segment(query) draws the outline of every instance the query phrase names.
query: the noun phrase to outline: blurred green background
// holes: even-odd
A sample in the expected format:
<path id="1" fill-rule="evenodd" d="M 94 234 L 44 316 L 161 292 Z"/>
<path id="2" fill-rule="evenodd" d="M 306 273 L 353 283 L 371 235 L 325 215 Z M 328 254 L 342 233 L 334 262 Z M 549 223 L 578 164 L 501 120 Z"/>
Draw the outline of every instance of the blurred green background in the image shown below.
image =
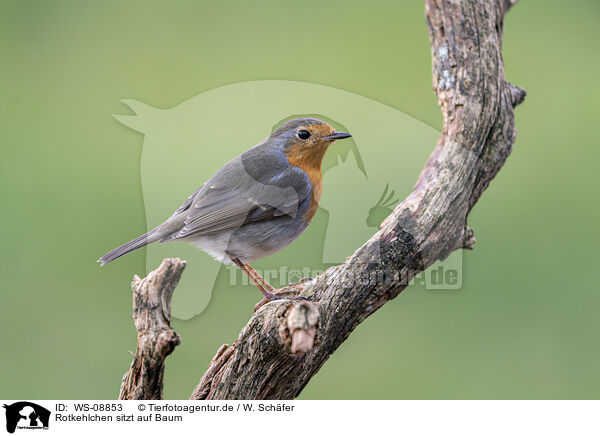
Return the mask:
<path id="1" fill-rule="evenodd" d="M 431 86 L 429 41 L 421 2 L 348 1 L 316 2 L 177 2 L 0 1 L 0 196 L 3 205 L 0 220 L 1 261 L 0 326 L 4 334 L 0 363 L 0 398 L 115 399 L 135 345 L 129 285 L 133 273 L 144 274 L 146 257 L 141 251 L 100 270 L 95 261 L 102 253 L 147 229 L 140 180 L 140 159 L 143 136 L 119 124 L 110 114 L 127 112 L 119 100 L 133 97 L 159 108 L 170 108 L 204 91 L 227 84 L 248 80 L 281 79 L 318 83 L 364 95 L 398 109 L 437 129 L 442 121 Z M 364 322 L 326 364 L 299 397 L 306 399 L 419 399 L 598 398 L 600 357 L 600 306 L 598 172 L 600 153 L 597 131 L 600 63 L 600 3 L 594 0 L 570 2 L 522 0 L 506 17 L 504 55 L 508 79 L 528 90 L 526 102 L 517 109 L 518 136 L 513 154 L 468 219 L 478 239 L 475 251 L 465 253 L 462 290 L 440 293 L 413 286 Z M 184 342 L 167 361 L 164 398 L 187 398 L 219 345 L 233 341 L 248 318 L 259 293 L 243 286 L 214 293 L 206 311 L 191 320 L 173 322 Z"/>

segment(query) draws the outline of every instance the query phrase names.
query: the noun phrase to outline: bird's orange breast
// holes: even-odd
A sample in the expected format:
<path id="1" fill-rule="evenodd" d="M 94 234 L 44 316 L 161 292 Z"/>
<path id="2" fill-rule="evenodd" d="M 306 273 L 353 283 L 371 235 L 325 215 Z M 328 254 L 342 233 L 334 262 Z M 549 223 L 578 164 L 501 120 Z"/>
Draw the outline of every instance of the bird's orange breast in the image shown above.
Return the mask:
<path id="1" fill-rule="evenodd" d="M 319 146 L 309 149 L 303 146 L 293 146 L 286 152 L 289 164 L 298 167 L 306 173 L 311 183 L 310 201 L 310 206 L 306 213 L 306 218 L 309 223 L 312 220 L 317 211 L 322 192 L 323 180 L 321 169 L 321 162 L 326 149 L 320 150 Z"/>

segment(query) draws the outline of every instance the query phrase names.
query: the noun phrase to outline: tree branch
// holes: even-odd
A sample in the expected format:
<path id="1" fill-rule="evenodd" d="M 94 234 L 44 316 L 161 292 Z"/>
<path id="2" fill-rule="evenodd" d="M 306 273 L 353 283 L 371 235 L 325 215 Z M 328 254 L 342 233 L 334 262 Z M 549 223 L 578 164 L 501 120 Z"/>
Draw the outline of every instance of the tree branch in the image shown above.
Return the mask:
<path id="1" fill-rule="evenodd" d="M 426 0 L 425 5 L 433 56 L 433 83 L 444 117 L 443 135 L 421 174 L 413 192 L 383 223 L 380 230 L 343 264 L 330 268 L 317 278 L 285 289 L 306 297 L 320 314 L 313 347 L 300 354 L 292 349 L 286 335 L 281 333 L 281 325 L 285 325 L 298 302 L 284 300 L 267 304 L 252 317 L 231 347 L 222 346 L 192 395 L 191 399 L 278 399 L 295 398 L 312 377 L 359 323 L 402 291 L 413 276 L 457 249 L 473 246 L 473 232 L 465 224 L 468 213 L 508 157 L 515 138 L 513 106 L 523 101 L 524 91 L 505 81 L 501 53 L 501 41 L 504 13 L 513 2 L 480 0 Z"/>
<path id="2" fill-rule="evenodd" d="M 318 277 L 285 287 L 279 291 L 302 296 L 307 300 L 279 300 L 266 304 L 254 314 L 231 346 L 223 345 L 217 352 L 192 395 L 191 399 L 294 399 L 330 356 L 360 323 L 384 304 L 398 295 L 415 275 L 457 249 L 472 248 L 475 241 L 472 230 L 467 226 L 468 213 L 503 165 L 511 150 L 516 136 L 513 108 L 523 101 L 526 91 L 507 82 L 504 75 L 501 51 L 504 13 L 517 0 L 425 0 L 425 11 L 432 51 L 433 87 L 444 117 L 442 136 L 420 175 L 413 191 L 382 224 L 380 230 L 342 264 L 328 269 Z M 162 385 L 162 360 L 150 359 L 147 364 L 157 361 L 161 371 L 152 370 L 149 375 L 158 374 L 160 379 L 146 381 L 153 386 Z M 135 398 L 147 393 L 160 395 L 160 389 L 146 389 Z M 138 333 L 138 355 L 142 335 Z"/>
<path id="3" fill-rule="evenodd" d="M 134 359 L 128 371 L 123 377 L 120 391 L 119 399 L 161 399 L 163 384 L 164 360 L 181 341 L 180 337 L 170 326 L 170 312 L 172 296 L 186 264 L 184 260 L 176 259 L 164 259 L 159 268 L 151 272 L 144 280 L 135 275 L 132 282 L 133 300 L 133 316 L 138 334 L 137 339 L 137 347 Z"/>

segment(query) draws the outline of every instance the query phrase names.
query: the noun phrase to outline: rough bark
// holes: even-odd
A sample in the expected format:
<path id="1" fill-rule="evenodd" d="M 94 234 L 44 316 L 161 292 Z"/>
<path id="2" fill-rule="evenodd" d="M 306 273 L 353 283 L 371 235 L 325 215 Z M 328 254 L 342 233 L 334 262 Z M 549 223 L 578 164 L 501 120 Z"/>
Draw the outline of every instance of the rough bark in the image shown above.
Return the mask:
<path id="1" fill-rule="evenodd" d="M 158 269 L 150 273 L 144 280 L 135 275 L 132 282 L 133 300 L 133 317 L 138 334 L 136 352 L 130 368 L 123 377 L 119 395 L 119 399 L 135 399 L 139 400 L 162 399 L 164 364 L 165 359 L 181 341 L 180 337 L 170 326 L 170 312 L 172 296 L 186 264 L 184 260 L 176 259 L 164 259 Z"/>
<path id="2" fill-rule="evenodd" d="M 516 0 L 425 0 L 425 9 L 432 50 L 433 84 L 444 118 L 441 137 L 418 179 L 414 190 L 382 224 L 380 230 L 342 264 L 329 269 L 319 276 L 284 288 L 281 292 L 302 296 L 306 300 L 279 300 L 266 304 L 254 314 L 231 346 L 223 345 L 217 352 L 192 395 L 191 399 L 294 399 L 330 356 L 360 323 L 384 304 L 398 295 L 415 275 L 457 249 L 472 248 L 475 241 L 472 230 L 467 225 L 467 217 L 471 209 L 503 165 L 511 151 L 516 135 L 513 108 L 524 100 L 525 91 L 507 82 L 504 75 L 501 48 L 504 14 Z"/>

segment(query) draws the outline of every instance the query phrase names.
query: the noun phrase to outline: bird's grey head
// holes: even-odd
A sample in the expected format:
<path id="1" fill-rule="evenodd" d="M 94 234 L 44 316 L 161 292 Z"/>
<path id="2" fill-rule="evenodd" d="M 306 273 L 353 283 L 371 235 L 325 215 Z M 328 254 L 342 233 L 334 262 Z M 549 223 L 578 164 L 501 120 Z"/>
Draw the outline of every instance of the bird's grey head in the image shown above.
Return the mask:
<path id="1" fill-rule="evenodd" d="M 279 127 L 269 136 L 268 141 L 282 146 L 284 150 L 289 153 L 292 149 L 311 148 L 327 148 L 333 141 L 350 137 L 350 133 L 340 132 L 336 132 L 334 128 L 324 121 L 314 118 L 298 118 L 290 120 L 284 123 Z"/>

